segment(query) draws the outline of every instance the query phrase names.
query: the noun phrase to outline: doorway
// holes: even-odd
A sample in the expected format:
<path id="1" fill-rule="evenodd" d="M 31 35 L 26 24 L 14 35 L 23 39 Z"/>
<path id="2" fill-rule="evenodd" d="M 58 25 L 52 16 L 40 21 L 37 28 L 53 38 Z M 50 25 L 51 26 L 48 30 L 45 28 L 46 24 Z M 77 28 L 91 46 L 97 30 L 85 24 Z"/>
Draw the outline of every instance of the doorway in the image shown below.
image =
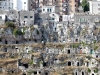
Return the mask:
<path id="1" fill-rule="evenodd" d="M 8 44 L 7 40 L 5 40 L 5 44 Z"/>
<path id="2" fill-rule="evenodd" d="M 68 50 L 68 54 L 70 54 L 70 50 Z"/>
<path id="3" fill-rule="evenodd" d="M 43 64 L 43 67 L 46 67 L 47 65 L 47 63 L 45 61 Z"/>
<path id="4" fill-rule="evenodd" d="M 16 40 L 16 44 L 19 44 L 18 40 L 17 42 Z"/>
<path id="5" fill-rule="evenodd" d="M 68 66 L 71 66 L 71 62 L 68 62 Z"/>
<path id="6" fill-rule="evenodd" d="M 77 75 L 77 72 L 74 74 Z"/>
<path id="7" fill-rule="evenodd" d="M 46 75 L 48 75 L 47 71 L 45 74 Z"/>
<path id="8" fill-rule="evenodd" d="M 74 40 L 77 42 L 78 42 L 78 39 Z"/>
<path id="9" fill-rule="evenodd" d="M 82 75 L 84 75 L 84 72 L 82 72 Z"/>
<path id="10" fill-rule="evenodd" d="M 28 68 L 28 64 L 24 64 L 22 65 L 26 68 Z"/>
<path id="11" fill-rule="evenodd" d="M 37 71 L 34 71 L 34 74 L 37 74 Z"/>
<path id="12" fill-rule="evenodd" d="M 79 66 L 79 62 L 77 62 L 77 66 Z"/>
<path id="13" fill-rule="evenodd" d="M 6 49 L 5 47 L 4 52 L 7 52 L 7 48 Z"/>

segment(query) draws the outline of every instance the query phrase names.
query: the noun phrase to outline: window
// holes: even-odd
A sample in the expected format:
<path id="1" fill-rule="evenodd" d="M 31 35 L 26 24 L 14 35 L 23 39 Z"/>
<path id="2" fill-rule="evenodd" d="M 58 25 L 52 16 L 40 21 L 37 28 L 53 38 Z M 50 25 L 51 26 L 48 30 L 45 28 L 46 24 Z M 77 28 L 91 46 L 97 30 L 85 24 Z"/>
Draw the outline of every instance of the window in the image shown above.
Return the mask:
<path id="1" fill-rule="evenodd" d="M 46 10 L 49 12 L 49 9 Z"/>
<path id="2" fill-rule="evenodd" d="M 26 4 L 26 2 L 23 3 Z"/>
<path id="3" fill-rule="evenodd" d="M 87 19 L 85 18 L 81 18 L 80 17 L 79 22 L 87 22 Z"/>
<path id="4" fill-rule="evenodd" d="M 53 17 L 52 20 L 55 20 Z"/>
<path id="5" fill-rule="evenodd" d="M 27 18 L 27 16 L 24 16 L 24 18 Z"/>
<path id="6" fill-rule="evenodd" d="M 100 6 L 100 4 L 97 5 Z"/>
<path id="7" fill-rule="evenodd" d="M 45 9 L 42 10 L 45 11 Z"/>
<path id="8" fill-rule="evenodd" d="M 53 15 L 54 17 L 54 14 Z"/>
<path id="9" fill-rule="evenodd" d="M 99 22 L 99 19 L 97 18 L 95 18 L 95 22 Z"/>
<path id="10" fill-rule="evenodd" d="M 87 22 L 86 18 L 84 18 L 84 22 Z"/>
<path id="11" fill-rule="evenodd" d="M 51 8 L 50 11 L 51 13 Z"/>
<path id="12" fill-rule="evenodd" d="M 33 18 L 33 16 L 30 16 L 30 18 Z"/>
<path id="13" fill-rule="evenodd" d="M 12 14 L 15 12 L 12 12 L 14 11 L 10 12 Z"/>
<path id="14" fill-rule="evenodd" d="M 100 10 L 100 8 L 97 9 Z"/>
<path id="15" fill-rule="evenodd" d="M 2 20 L 2 16 L 0 16 L 0 20 Z"/>
<path id="16" fill-rule="evenodd" d="M 5 3 L 5 5 L 6 7 L 7 3 Z"/>

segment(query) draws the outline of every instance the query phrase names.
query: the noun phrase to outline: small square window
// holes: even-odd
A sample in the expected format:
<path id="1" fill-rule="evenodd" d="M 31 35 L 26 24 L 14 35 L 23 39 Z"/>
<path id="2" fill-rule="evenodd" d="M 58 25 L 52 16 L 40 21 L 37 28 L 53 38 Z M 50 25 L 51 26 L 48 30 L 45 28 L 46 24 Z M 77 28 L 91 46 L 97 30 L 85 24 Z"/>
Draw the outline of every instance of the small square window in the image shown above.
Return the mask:
<path id="1" fill-rule="evenodd" d="M 30 16 L 30 18 L 33 18 L 33 16 Z"/>
<path id="2" fill-rule="evenodd" d="M 26 2 L 23 3 L 26 4 Z"/>
<path id="3" fill-rule="evenodd" d="M 97 5 L 100 6 L 100 4 Z"/>
<path id="4" fill-rule="evenodd" d="M 27 16 L 24 16 L 24 18 L 27 18 Z"/>
<path id="5" fill-rule="evenodd" d="M 53 17 L 52 20 L 55 20 Z"/>
<path id="6" fill-rule="evenodd" d="M 2 16 L 0 16 L 0 20 L 2 20 Z"/>
<path id="7" fill-rule="evenodd" d="M 100 8 L 97 9 L 100 10 Z"/>

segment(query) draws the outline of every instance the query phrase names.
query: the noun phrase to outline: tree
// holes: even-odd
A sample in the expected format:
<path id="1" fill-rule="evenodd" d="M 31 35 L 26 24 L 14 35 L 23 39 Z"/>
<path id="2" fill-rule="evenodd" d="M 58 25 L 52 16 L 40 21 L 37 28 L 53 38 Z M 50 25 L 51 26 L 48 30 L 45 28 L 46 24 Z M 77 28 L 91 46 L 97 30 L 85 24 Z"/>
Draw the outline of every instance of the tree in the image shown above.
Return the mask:
<path id="1" fill-rule="evenodd" d="M 88 4 L 87 0 L 82 0 L 82 1 L 81 5 L 84 11 L 84 12 L 89 11 L 89 2 Z"/>
<path id="2" fill-rule="evenodd" d="M 13 33 L 15 36 L 19 35 L 23 35 L 24 34 L 21 30 L 17 29 L 14 29 Z"/>

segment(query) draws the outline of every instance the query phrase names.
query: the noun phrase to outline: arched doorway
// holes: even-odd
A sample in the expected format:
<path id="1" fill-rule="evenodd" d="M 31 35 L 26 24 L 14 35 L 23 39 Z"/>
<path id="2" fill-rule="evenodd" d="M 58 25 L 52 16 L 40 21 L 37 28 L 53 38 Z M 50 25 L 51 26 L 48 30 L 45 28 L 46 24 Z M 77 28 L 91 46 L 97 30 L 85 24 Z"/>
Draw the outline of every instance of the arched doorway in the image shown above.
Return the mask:
<path id="1" fill-rule="evenodd" d="M 24 72 L 22 75 L 26 75 Z"/>
<path id="2" fill-rule="evenodd" d="M 77 75 L 77 72 L 74 74 Z"/>
<path id="3" fill-rule="evenodd" d="M 68 66 L 71 66 L 71 62 L 68 62 Z"/>
<path id="4" fill-rule="evenodd" d="M 65 73 L 63 74 L 61 75 L 68 75 Z"/>
<path id="5" fill-rule="evenodd" d="M 48 75 L 47 71 L 45 74 L 46 75 Z"/>
<path id="6" fill-rule="evenodd" d="M 16 44 L 19 44 L 18 40 L 17 42 L 16 40 Z"/>
<path id="7" fill-rule="evenodd" d="M 98 55 L 96 55 L 96 58 L 98 58 Z"/>
<path id="8" fill-rule="evenodd" d="M 78 42 L 78 39 L 74 40 L 77 42 Z"/>
<path id="9" fill-rule="evenodd" d="M 37 71 L 34 71 L 34 74 L 37 74 Z"/>
<path id="10" fill-rule="evenodd" d="M 84 75 L 84 72 L 82 72 L 82 75 Z"/>
<path id="11" fill-rule="evenodd" d="M 70 50 L 68 50 L 68 54 L 70 54 Z"/>

